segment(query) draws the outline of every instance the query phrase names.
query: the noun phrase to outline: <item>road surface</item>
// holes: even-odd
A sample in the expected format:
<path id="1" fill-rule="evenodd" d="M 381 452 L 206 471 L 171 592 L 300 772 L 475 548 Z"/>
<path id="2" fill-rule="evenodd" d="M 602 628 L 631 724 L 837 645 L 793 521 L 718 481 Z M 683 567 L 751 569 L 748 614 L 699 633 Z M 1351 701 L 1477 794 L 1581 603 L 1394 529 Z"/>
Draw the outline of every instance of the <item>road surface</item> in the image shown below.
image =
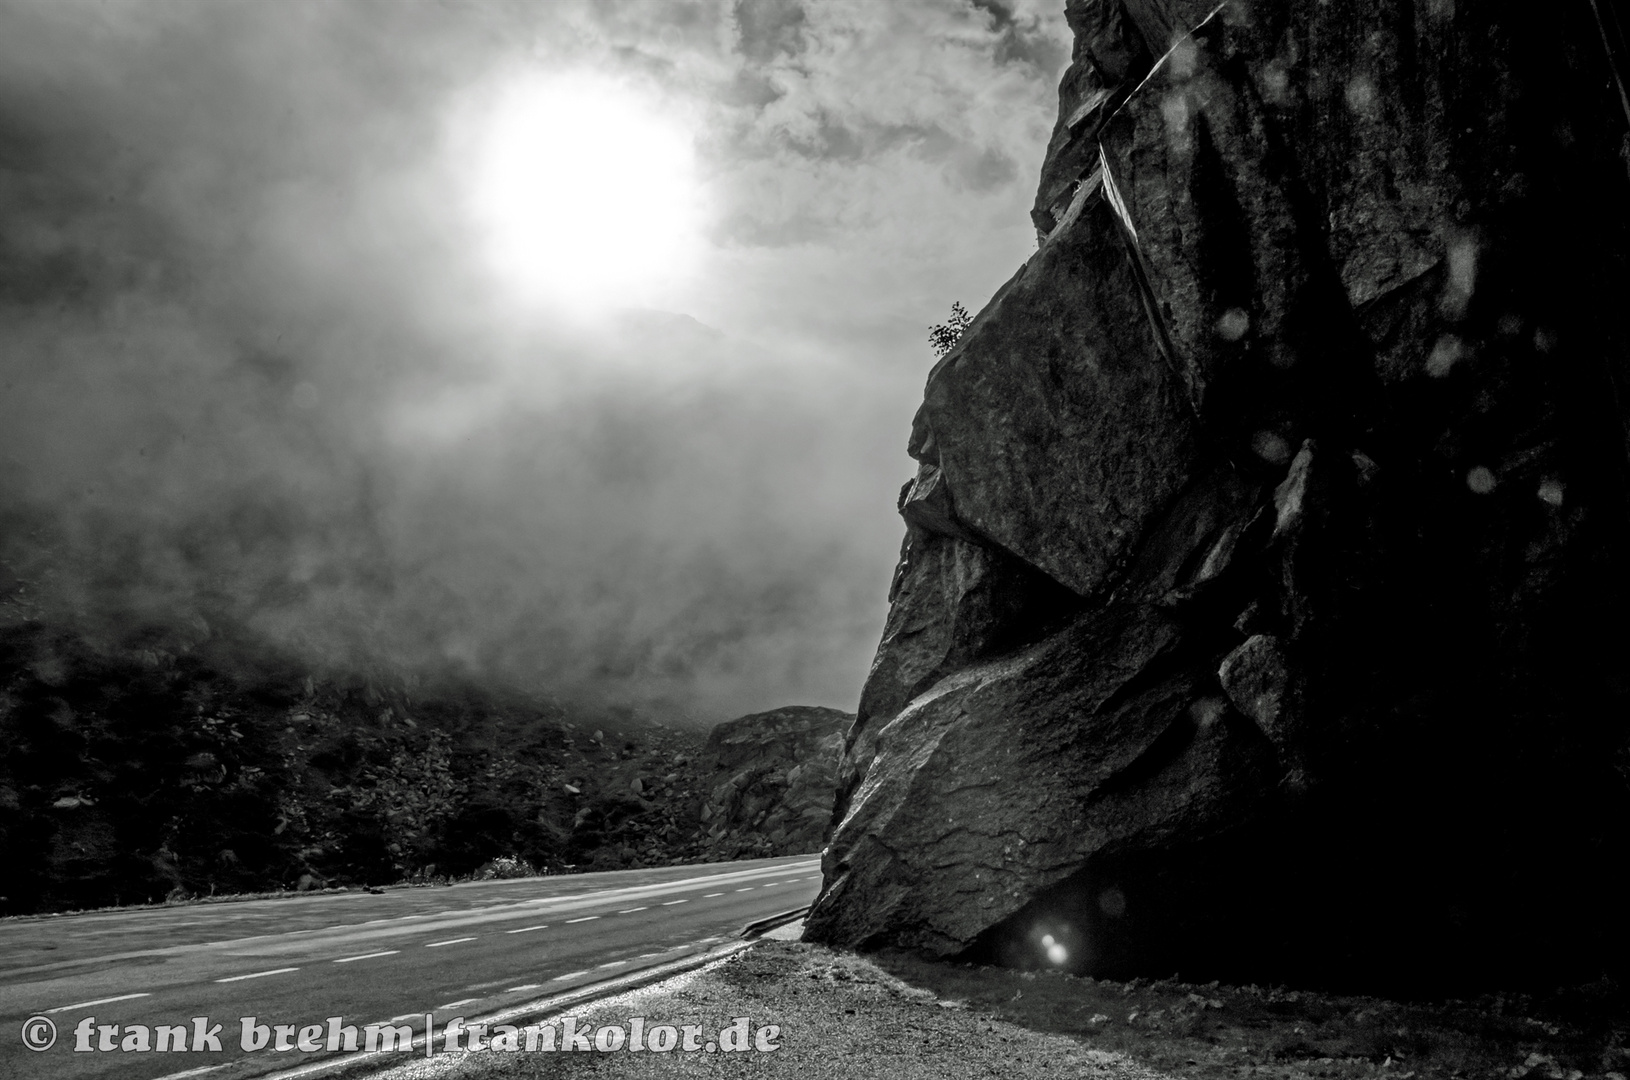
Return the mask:
<path id="1" fill-rule="evenodd" d="M 242 1017 L 255 1017 L 271 1036 L 271 1045 L 248 1056 L 269 1070 L 291 1067 L 308 1058 L 297 1049 L 277 1053 L 277 1024 L 290 1027 L 283 1041 L 296 1044 L 300 1031 L 335 1016 L 359 1028 L 396 1019 L 422 1033 L 426 1012 L 440 1025 L 455 1016 L 471 1017 L 691 954 L 730 940 L 748 922 L 811 902 L 819 888 L 819 862 L 812 856 L 393 890 L 379 896 L 361 891 L 163 908 L 0 921 L 0 1076 L 22 1080 L 94 1077 L 148 1079 L 214 1068 L 244 1057 Z M 159 1028 L 185 1027 L 184 1052 L 174 1049 L 178 1032 L 165 1032 L 166 1050 L 157 1049 Z M 121 1049 L 76 1051 L 76 1029 L 89 1017 L 82 1042 Z M 27 1044 L 46 1042 L 56 1029 L 51 1048 L 34 1052 Z M 206 1039 L 218 1024 L 219 1051 Z"/>

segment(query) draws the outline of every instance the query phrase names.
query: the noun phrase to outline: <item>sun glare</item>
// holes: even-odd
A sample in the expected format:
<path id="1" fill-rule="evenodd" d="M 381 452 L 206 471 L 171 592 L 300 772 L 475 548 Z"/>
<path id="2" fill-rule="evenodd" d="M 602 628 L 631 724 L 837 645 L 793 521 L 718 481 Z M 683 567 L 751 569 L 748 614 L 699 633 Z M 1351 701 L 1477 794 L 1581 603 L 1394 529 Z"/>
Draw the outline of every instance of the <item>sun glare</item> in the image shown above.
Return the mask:
<path id="1" fill-rule="evenodd" d="M 630 88 L 605 78 L 582 75 L 523 80 L 499 97 L 478 150 L 474 210 L 486 232 L 496 269 L 525 293 L 541 298 L 603 307 L 652 303 L 652 293 L 683 275 L 696 250 L 698 231 L 698 194 L 691 140 L 684 128 Z"/>

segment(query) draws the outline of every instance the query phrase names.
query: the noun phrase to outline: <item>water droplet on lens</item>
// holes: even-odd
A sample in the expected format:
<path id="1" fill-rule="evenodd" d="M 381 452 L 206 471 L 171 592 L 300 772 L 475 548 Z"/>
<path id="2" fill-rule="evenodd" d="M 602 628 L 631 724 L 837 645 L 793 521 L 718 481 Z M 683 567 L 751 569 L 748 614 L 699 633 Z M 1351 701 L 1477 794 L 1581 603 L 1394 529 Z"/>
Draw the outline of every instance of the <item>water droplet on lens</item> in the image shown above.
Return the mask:
<path id="1" fill-rule="evenodd" d="M 1354 112 L 1361 115 L 1368 115 L 1375 111 L 1378 96 L 1376 88 L 1372 80 L 1366 74 L 1360 74 L 1349 80 L 1346 86 L 1345 97 L 1348 107 Z"/>
<path id="2" fill-rule="evenodd" d="M 1235 307 L 1227 310 L 1217 321 L 1216 328 L 1218 335 L 1226 341 L 1233 342 L 1240 340 L 1249 329 L 1250 321 L 1248 314 L 1242 309 Z"/>
<path id="3" fill-rule="evenodd" d="M 1271 431 L 1259 431 L 1252 437 L 1251 448 L 1256 455 L 1269 463 L 1277 465 L 1284 464 L 1291 457 L 1289 445 L 1284 438 Z"/>

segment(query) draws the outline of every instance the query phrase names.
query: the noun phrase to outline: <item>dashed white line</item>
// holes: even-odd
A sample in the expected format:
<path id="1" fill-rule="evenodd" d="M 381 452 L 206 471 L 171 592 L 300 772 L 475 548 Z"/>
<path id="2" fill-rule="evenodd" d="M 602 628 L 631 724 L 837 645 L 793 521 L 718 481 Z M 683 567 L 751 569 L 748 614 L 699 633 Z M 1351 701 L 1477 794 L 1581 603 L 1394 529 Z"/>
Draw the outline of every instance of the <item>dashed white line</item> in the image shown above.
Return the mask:
<path id="1" fill-rule="evenodd" d="M 671 901 L 663 902 L 662 906 L 670 906 L 683 903 L 688 902 L 688 899 L 677 899 Z"/>
<path id="2" fill-rule="evenodd" d="M 617 914 L 627 914 L 647 910 L 649 906 L 642 906 L 618 911 Z"/>
<path id="3" fill-rule="evenodd" d="M 333 963 L 348 963 L 368 959 L 397 954 L 400 950 L 388 950 L 333 960 Z"/>
<path id="4" fill-rule="evenodd" d="M 482 1000 L 479 998 L 471 998 L 469 999 L 463 999 L 436 1007 L 436 1011 L 457 1008 L 461 1006 L 473 1003 Z"/>
<path id="5" fill-rule="evenodd" d="M 423 1013 L 410 1013 L 406 1014 L 400 1014 L 389 1019 L 386 1023 L 394 1023 L 401 1020 L 412 1019 L 418 1019 L 423 1017 Z"/>
<path id="6" fill-rule="evenodd" d="M 735 892 L 739 893 L 749 891 L 751 891 L 753 887 L 747 887 L 735 890 Z"/>
<path id="7" fill-rule="evenodd" d="M 541 988 L 542 984 L 524 984 L 522 985 L 508 988 L 505 992 L 512 992 L 527 991 Z"/>
<path id="8" fill-rule="evenodd" d="M 641 954 L 634 959 L 646 959 L 664 955 L 666 955 L 662 952 L 649 952 L 651 953 Z"/>
<path id="9" fill-rule="evenodd" d="M 424 947 L 439 947 L 475 940 L 475 936 L 469 936 L 432 943 L 427 943 Z"/>
<path id="10" fill-rule="evenodd" d="M 299 967 L 288 967 L 277 969 L 213 980 L 217 983 L 226 983 L 264 977 L 297 971 Z"/>
<path id="11" fill-rule="evenodd" d="M 551 981 L 561 981 L 590 974 L 589 970 L 581 970 L 563 974 L 552 978 Z"/>
<path id="12" fill-rule="evenodd" d="M 99 999 L 67 1005 L 47 1010 L 46 1014 L 55 1013 L 81 1008 L 134 999 L 149 996 L 151 994 L 143 992 Z"/>
<path id="13" fill-rule="evenodd" d="M 548 928 L 546 924 L 527 927 L 505 931 L 506 934 L 515 934 L 539 930 Z"/>
<path id="14" fill-rule="evenodd" d="M 599 919 L 601 916 L 594 915 L 567 920 L 567 924 L 572 924 Z"/>
<path id="15" fill-rule="evenodd" d="M 621 960 L 613 961 L 597 965 L 597 969 L 604 969 L 624 965 L 628 963 L 629 961 L 625 959 Z"/>
<path id="16" fill-rule="evenodd" d="M 712 898 L 724 895 L 725 894 L 721 892 L 717 893 L 705 894 L 703 898 Z"/>

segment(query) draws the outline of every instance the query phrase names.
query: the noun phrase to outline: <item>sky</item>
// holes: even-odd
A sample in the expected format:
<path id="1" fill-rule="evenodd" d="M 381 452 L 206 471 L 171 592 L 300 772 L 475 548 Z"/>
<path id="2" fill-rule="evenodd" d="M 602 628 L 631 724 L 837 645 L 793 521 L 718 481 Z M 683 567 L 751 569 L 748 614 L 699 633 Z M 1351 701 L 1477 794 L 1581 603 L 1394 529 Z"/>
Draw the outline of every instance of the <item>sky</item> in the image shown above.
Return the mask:
<path id="1" fill-rule="evenodd" d="M 184 643 L 231 631 L 320 667 L 405 674 L 449 672 L 567 698 L 627 705 L 663 721 L 705 722 L 793 703 L 853 709 L 880 633 L 901 536 L 894 496 L 914 470 L 903 449 L 933 356 L 925 336 L 957 300 L 976 311 L 1036 246 L 1028 214 L 1069 48 L 1059 0 L 641 0 L 614 2 L 137 3 L 0 2 L 0 586 L 4 619 L 41 618 L 110 641 L 141 632 Z"/>

